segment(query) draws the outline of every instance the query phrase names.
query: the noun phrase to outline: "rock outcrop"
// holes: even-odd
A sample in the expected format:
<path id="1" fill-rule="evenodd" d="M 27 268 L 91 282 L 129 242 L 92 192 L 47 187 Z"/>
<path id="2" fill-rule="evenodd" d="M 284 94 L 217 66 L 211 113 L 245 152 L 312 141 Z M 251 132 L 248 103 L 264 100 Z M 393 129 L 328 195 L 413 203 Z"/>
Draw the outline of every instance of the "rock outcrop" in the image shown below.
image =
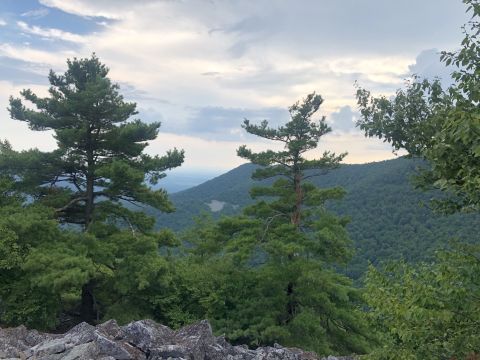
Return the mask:
<path id="1" fill-rule="evenodd" d="M 179 360 L 221 360 L 225 359 L 236 360 L 299 360 L 320 359 L 317 355 L 294 348 L 287 348 L 277 345 L 273 347 L 262 347 L 252 351 L 245 346 L 232 346 L 222 337 L 215 337 L 212 332 L 211 326 L 206 320 L 176 331 L 150 320 L 145 320 L 133 322 L 125 326 L 119 326 L 113 319 L 100 325 L 94 326 L 84 323 L 79 324 L 64 334 L 53 334 L 41 333 L 35 330 L 28 330 L 23 326 L 7 329 L 0 329 L 0 359 L 43 360 L 88 360 L 92 359 L 105 360 L 137 360 L 160 360 L 164 359 Z M 324 360 L 348 360 L 351 358 L 338 358 L 330 356 Z"/>

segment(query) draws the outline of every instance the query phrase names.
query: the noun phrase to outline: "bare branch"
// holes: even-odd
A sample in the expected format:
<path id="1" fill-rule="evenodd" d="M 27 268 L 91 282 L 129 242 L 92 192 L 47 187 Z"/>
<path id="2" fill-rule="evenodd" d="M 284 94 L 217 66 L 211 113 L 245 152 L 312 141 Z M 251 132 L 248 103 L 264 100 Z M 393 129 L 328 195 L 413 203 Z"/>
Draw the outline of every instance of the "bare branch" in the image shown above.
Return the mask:
<path id="1" fill-rule="evenodd" d="M 55 209 L 55 212 L 59 213 L 67 210 L 77 203 L 82 201 L 86 201 L 88 197 L 84 196 L 80 196 L 71 200 L 71 201 L 64 206 L 60 208 Z"/>

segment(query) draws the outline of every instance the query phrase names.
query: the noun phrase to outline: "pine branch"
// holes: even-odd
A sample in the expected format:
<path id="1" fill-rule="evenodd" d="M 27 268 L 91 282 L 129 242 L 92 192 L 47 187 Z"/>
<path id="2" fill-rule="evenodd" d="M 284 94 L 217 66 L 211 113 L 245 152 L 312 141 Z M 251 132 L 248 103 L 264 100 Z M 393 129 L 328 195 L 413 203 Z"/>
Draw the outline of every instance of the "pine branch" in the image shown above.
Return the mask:
<path id="1" fill-rule="evenodd" d="M 77 203 L 82 201 L 86 201 L 88 197 L 84 196 L 80 196 L 73 199 L 68 203 L 64 206 L 60 208 L 55 209 L 55 212 L 59 213 L 64 212 L 73 206 Z"/>

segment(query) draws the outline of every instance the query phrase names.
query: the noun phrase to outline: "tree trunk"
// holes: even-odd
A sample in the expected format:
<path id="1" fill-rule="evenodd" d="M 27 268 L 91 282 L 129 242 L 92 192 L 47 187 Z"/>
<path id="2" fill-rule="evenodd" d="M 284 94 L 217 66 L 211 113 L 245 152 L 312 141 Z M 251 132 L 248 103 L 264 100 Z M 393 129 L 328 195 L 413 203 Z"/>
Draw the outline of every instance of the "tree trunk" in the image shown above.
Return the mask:
<path id="1" fill-rule="evenodd" d="M 93 149 L 91 135 L 91 130 L 89 130 L 87 134 L 87 160 L 86 183 L 86 197 L 84 227 L 84 231 L 87 232 L 93 217 L 94 207 L 94 178 L 95 180 Z M 81 320 L 93 325 L 96 316 L 95 303 L 93 292 L 93 282 L 90 280 L 89 282 L 83 285 L 82 289 L 80 311 Z"/>
<path id="2" fill-rule="evenodd" d="M 291 216 L 291 222 L 297 229 L 300 227 L 301 215 L 301 209 L 303 202 L 303 192 L 301 186 L 302 177 L 302 173 L 297 170 L 299 172 L 294 173 L 294 182 L 295 200 L 294 209 Z M 293 282 L 288 282 L 286 290 L 287 299 L 286 314 L 286 322 L 287 324 L 294 318 L 296 311 L 297 304 L 294 298 L 294 288 L 295 286 Z M 288 261 L 293 261 L 294 257 L 294 254 L 288 254 Z M 296 170 L 298 168 L 295 166 Z"/>
<path id="3" fill-rule="evenodd" d="M 303 201 L 303 192 L 301 186 L 301 182 L 302 178 L 301 174 L 296 174 L 295 173 L 294 178 L 295 201 L 294 209 L 291 216 L 291 223 L 297 228 L 299 227 L 301 219 L 301 208 Z"/>
<path id="4" fill-rule="evenodd" d="M 93 217 L 94 207 L 94 184 L 95 174 L 94 153 L 92 141 L 92 134 L 90 128 L 87 133 L 87 148 L 86 152 L 87 160 L 86 183 L 86 196 L 85 219 L 85 231 L 87 231 Z"/>
<path id="5" fill-rule="evenodd" d="M 96 314 L 95 303 L 93 293 L 93 283 L 94 282 L 90 281 L 84 285 L 83 284 L 82 290 L 80 310 L 80 314 L 81 320 L 90 324 L 94 324 L 96 318 Z"/>
<path id="6" fill-rule="evenodd" d="M 87 170 L 86 196 L 85 219 L 85 231 L 87 231 L 90 224 L 92 220 L 94 208 L 94 178 L 93 174 L 90 173 L 90 170 Z M 92 168 L 89 164 L 88 169 Z"/>
<path id="7" fill-rule="evenodd" d="M 286 324 L 287 324 L 294 318 L 296 311 L 296 307 L 297 305 L 294 299 L 294 284 L 291 282 L 289 282 L 286 289 L 287 298 L 286 315 Z"/>

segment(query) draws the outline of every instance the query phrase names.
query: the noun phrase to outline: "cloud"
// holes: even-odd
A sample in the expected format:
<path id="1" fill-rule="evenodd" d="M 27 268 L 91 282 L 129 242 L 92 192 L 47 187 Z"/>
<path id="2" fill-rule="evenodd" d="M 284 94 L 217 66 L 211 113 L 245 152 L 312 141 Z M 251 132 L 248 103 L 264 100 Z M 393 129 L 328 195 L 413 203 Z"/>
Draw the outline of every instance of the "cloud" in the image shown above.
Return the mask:
<path id="1" fill-rule="evenodd" d="M 39 36 L 43 38 L 54 40 L 58 40 L 67 41 L 75 43 L 85 43 L 86 39 L 83 36 L 69 32 L 64 31 L 59 29 L 51 28 L 43 28 L 35 25 L 31 26 L 26 23 L 22 21 L 18 21 L 17 26 L 24 32 L 30 34 Z"/>
<path id="2" fill-rule="evenodd" d="M 39 84 L 44 85 L 48 82 L 45 73 L 48 72 L 48 68 L 37 64 L 4 56 L 0 56 L 0 79 L 10 82 L 12 85 L 27 84 Z"/>
<path id="3" fill-rule="evenodd" d="M 14 45 L 6 43 L 0 44 L 0 55 L 21 61 L 25 61 L 26 58 L 33 65 L 34 63 L 37 67 L 46 69 L 44 74 L 45 78 L 48 76 L 48 69 L 52 68 L 57 69 L 65 68 L 66 59 L 74 57 L 77 53 L 72 50 L 63 50 L 54 52 L 50 52 L 33 48 L 28 45 Z"/>
<path id="4" fill-rule="evenodd" d="M 0 26 L 6 26 L 7 24 L 8 23 L 4 20 L 0 18 Z"/>
<path id="5" fill-rule="evenodd" d="M 347 0 L 348 6 L 340 6 L 336 3 L 305 0 L 303 6 L 294 6 L 286 1 L 272 7 L 270 2 L 262 0 L 252 3 L 237 1 L 225 2 L 183 1 L 131 1 L 73 0 L 68 2 L 57 0 L 42 0 L 43 4 L 82 16 L 106 16 L 120 20 L 85 38 L 84 46 L 75 52 L 80 56 L 89 56 L 94 50 L 112 70 L 111 75 L 114 80 L 131 85 L 151 95 L 184 106 L 215 106 L 234 108 L 286 107 L 299 98 L 315 89 L 327 99 L 325 111 L 333 111 L 343 105 L 353 105 L 353 81 L 360 80 L 362 85 L 389 92 L 402 85 L 402 79 L 418 53 L 413 46 L 401 47 L 410 40 L 402 27 L 391 26 L 383 37 L 380 30 L 357 23 L 364 21 L 362 16 L 378 5 L 378 11 L 382 16 L 365 16 L 372 21 L 388 25 L 382 18 L 391 16 L 391 8 L 396 9 L 399 19 L 403 13 L 418 17 L 412 8 L 423 10 L 420 15 L 426 19 L 414 25 L 419 43 L 431 43 L 432 35 L 428 26 L 435 19 L 449 13 L 445 20 L 456 24 L 464 8 L 439 0 L 442 6 L 429 7 L 409 0 L 404 4 L 386 5 L 378 0 L 369 0 L 361 7 L 355 1 Z M 358 49 L 356 37 L 361 36 L 363 43 L 373 31 L 375 35 L 365 48 Z M 441 33 L 438 39 L 448 38 L 452 28 L 444 26 L 434 31 Z M 425 0 L 431 5 L 433 0 Z"/>
<path id="6" fill-rule="evenodd" d="M 429 49 L 421 52 L 416 58 L 415 63 L 409 66 L 409 74 L 415 74 L 421 77 L 431 79 L 440 78 L 442 85 L 446 88 L 453 84 L 453 80 L 451 74 L 455 69 L 454 65 L 449 66 L 445 66 L 445 63 L 440 61 L 440 51 L 436 49 Z"/>
<path id="7" fill-rule="evenodd" d="M 112 19 L 127 20 L 137 16 L 148 24 L 152 18 L 158 20 L 157 28 L 165 18 L 175 19 L 177 26 L 188 21 L 193 21 L 204 26 L 208 35 L 212 37 L 228 37 L 232 40 L 229 45 L 232 56 L 243 56 L 267 45 L 281 48 L 283 52 L 293 52 L 303 57 L 310 56 L 379 52 L 398 53 L 399 47 L 412 53 L 417 53 L 432 44 L 441 49 L 457 41 L 460 27 L 466 20 L 463 4 L 449 0 L 407 0 L 395 2 L 380 0 L 345 0 L 341 3 L 333 1 L 303 0 L 297 3 L 289 1 L 277 2 L 273 7 L 270 0 L 259 0 L 254 2 L 234 1 L 212 1 L 194 0 L 190 1 L 142 0 L 133 2 L 128 0 L 39 0 L 43 5 L 56 8 L 66 12 L 80 16 L 101 16 Z"/>
<path id="8" fill-rule="evenodd" d="M 138 101 L 147 102 L 153 102 L 157 104 L 171 104 L 168 100 L 161 98 L 152 94 L 147 91 L 140 89 L 127 82 L 120 82 L 119 85 L 120 86 L 122 95 L 129 101 L 140 102 Z"/>
<path id="9" fill-rule="evenodd" d="M 354 112 L 350 106 L 343 106 L 337 111 L 331 113 L 327 120 L 330 124 L 332 128 L 333 132 L 349 132 L 356 129 L 355 126 L 355 122 L 359 117 L 359 112 Z"/>
<path id="10" fill-rule="evenodd" d="M 246 117 L 254 123 L 258 123 L 263 120 L 269 121 L 270 126 L 275 127 L 288 121 L 289 115 L 287 109 L 277 108 L 260 108 L 256 109 L 236 108 L 229 108 L 217 106 L 198 107 L 183 107 L 183 111 L 179 111 L 178 106 L 174 104 L 169 103 L 158 107 L 140 107 L 139 112 L 139 118 L 146 122 L 160 121 L 162 123 L 161 132 L 166 132 L 182 136 L 192 136 L 207 140 L 227 142 L 243 141 L 246 139 L 253 141 L 259 141 L 259 138 L 248 134 L 241 126 Z"/>
<path id="11" fill-rule="evenodd" d="M 33 10 L 32 10 L 25 12 L 20 15 L 23 17 L 28 17 L 32 18 L 37 19 L 47 16 L 50 12 L 49 9 L 45 8 L 41 8 Z"/>
<path id="12" fill-rule="evenodd" d="M 117 19 L 121 18 L 123 12 L 131 11 L 135 7 L 148 5 L 150 3 L 160 2 L 157 0 L 138 0 L 134 2 L 130 0 L 117 0 L 113 1 L 109 0 L 97 0 L 93 1 L 71 0 L 67 1 L 61 0 L 39 0 L 40 3 L 45 6 L 57 8 L 67 13 L 68 13 L 80 16 L 97 17 L 104 17 L 110 19 Z"/>
<path id="13" fill-rule="evenodd" d="M 287 121 L 289 117 L 287 110 L 280 108 L 270 108 L 252 109 L 216 107 L 211 106 L 193 109 L 192 114 L 185 123 L 176 124 L 177 128 L 175 132 L 213 140 L 233 141 L 245 139 L 248 135 L 241 127 L 243 120 L 247 118 L 255 123 L 265 120 L 269 121 L 270 126 L 275 127 Z M 165 131 L 170 131 L 175 127 L 167 122 L 165 126 Z M 252 139 L 257 139 L 253 136 Z"/>
<path id="14" fill-rule="evenodd" d="M 23 88 L 31 88 L 34 92 L 40 96 L 45 96 L 47 92 L 48 86 L 29 83 L 30 84 L 14 84 L 8 81 L 2 79 L 0 82 L 0 140 L 7 140 L 11 143 L 15 150 L 24 150 L 35 147 L 45 151 L 51 151 L 56 147 L 56 143 L 50 131 L 31 131 L 25 122 L 12 120 L 7 110 L 9 95 L 17 96 Z"/>
<path id="15" fill-rule="evenodd" d="M 351 132 L 333 132 L 326 135 L 321 139 L 319 148 L 314 151 L 309 153 L 308 156 L 313 157 L 318 157 L 325 150 L 333 151 L 338 154 L 345 152 L 349 152 L 344 161 L 344 162 L 349 164 L 366 163 L 365 159 L 368 158 L 368 162 L 379 161 L 398 157 L 392 151 L 391 146 L 381 140 L 374 138 L 366 138 L 361 131 L 353 131 Z"/>
<path id="16" fill-rule="evenodd" d="M 191 136 L 168 133 L 161 131 L 158 137 L 150 143 L 146 150 L 150 154 L 162 154 L 166 151 L 174 146 L 185 151 L 185 162 L 182 166 L 182 168 L 194 171 L 226 171 L 240 165 L 246 161 L 236 156 L 236 150 L 243 143 L 239 142 L 201 139 L 195 136 Z M 247 143 L 250 147 L 256 147 L 256 150 L 260 150 L 257 144 L 251 144 Z"/>
<path id="17" fill-rule="evenodd" d="M 383 148 L 372 151 L 372 139 L 362 140 L 364 135 L 353 130 L 351 121 L 355 114 L 354 81 L 376 94 L 392 95 L 411 71 L 429 75 L 442 70 L 430 48 L 453 49 L 461 39 L 460 25 L 468 20 L 460 1 L 442 0 L 408 0 L 396 2 L 380 0 L 346 0 L 342 2 L 310 0 L 272 2 L 268 0 L 248 1 L 223 1 L 115 0 L 39 0 L 51 12 L 40 25 L 26 20 L 16 25 L 29 37 L 30 45 L 22 45 L 26 37 L 15 31 L 16 41 L 9 38 L 0 44 L 0 56 L 10 59 L 0 61 L 0 74 L 12 82 L 24 84 L 31 71 L 34 84 L 41 81 L 32 74 L 44 74 L 46 80 L 49 68 L 62 72 L 66 67 L 65 58 L 89 57 L 94 51 L 111 70 L 110 78 L 121 85 L 120 91 L 127 101 L 137 101 L 140 112 L 139 117 L 147 122 L 162 120 L 162 140 L 169 144 L 185 144 L 199 162 L 203 152 L 209 156 L 221 156 L 235 164 L 235 146 L 244 140 L 257 145 L 263 143 L 247 136 L 240 126 L 245 116 L 255 122 L 266 118 L 274 122 L 288 119 L 287 107 L 314 90 L 326 99 L 318 115 L 326 115 L 335 131 L 327 137 L 324 143 L 342 151 L 349 150 L 354 158 L 358 152 L 365 161 L 391 155 Z M 47 23 L 54 13 L 62 14 L 69 19 L 53 24 Z M 14 60 L 19 62 L 18 80 L 8 74 Z M 80 19 L 81 25 L 68 27 L 73 18 Z M 51 42 L 37 41 L 41 38 L 49 38 Z"/>

